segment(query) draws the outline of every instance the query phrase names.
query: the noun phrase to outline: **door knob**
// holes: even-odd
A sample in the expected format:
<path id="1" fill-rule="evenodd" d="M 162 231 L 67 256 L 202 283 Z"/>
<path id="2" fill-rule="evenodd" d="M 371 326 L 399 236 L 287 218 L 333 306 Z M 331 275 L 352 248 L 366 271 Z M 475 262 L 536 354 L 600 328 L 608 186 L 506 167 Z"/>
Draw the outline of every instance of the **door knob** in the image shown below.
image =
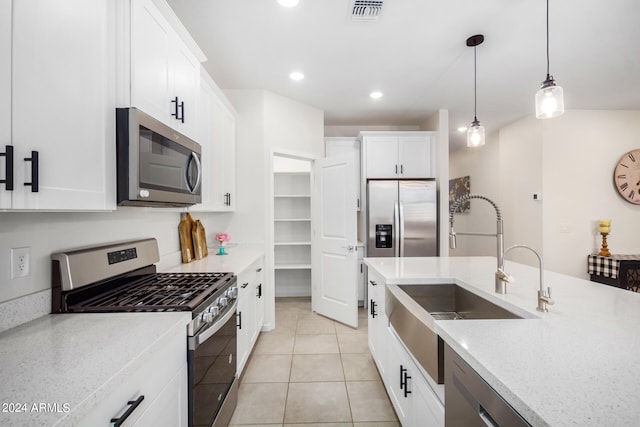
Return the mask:
<path id="1" fill-rule="evenodd" d="M 347 245 L 349 246 L 341 246 L 346 249 L 350 252 L 353 252 L 355 250 L 355 246 L 351 245 Z"/>

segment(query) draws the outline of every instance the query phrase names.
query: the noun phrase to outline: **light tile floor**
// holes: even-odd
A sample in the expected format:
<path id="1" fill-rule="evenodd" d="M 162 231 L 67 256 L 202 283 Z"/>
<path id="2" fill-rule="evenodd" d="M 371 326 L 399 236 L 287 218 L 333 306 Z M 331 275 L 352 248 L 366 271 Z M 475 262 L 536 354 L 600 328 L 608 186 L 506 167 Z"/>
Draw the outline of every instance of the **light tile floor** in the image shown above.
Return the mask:
<path id="1" fill-rule="evenodd" d="M 359 328 L 354 329 L 318 315 L 312 312 L 310 298 L 277 298 L 276 303 L 276 327 L 274 331 L 261 333 L 240 383 L 238 404 L 230 424 L 235 427 L 399 427 L 398 421 L 375 366 L 367 345 L 367 312 L 362 308 L 359 313 Z"/>

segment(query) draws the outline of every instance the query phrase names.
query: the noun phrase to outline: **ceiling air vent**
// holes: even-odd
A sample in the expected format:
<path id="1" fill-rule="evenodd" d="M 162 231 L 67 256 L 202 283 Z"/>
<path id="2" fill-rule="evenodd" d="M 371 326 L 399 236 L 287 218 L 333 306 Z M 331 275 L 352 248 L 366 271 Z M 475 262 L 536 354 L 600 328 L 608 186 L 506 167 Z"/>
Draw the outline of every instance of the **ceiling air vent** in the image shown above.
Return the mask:
<path id="1" fill-rule="evenodd" d="M 352 8 L 351 16 L 353 21 L 366 22 L 373 22 L 378 20 L 382 13 L 383 1 L 373 0 L 354 0 Z"/>

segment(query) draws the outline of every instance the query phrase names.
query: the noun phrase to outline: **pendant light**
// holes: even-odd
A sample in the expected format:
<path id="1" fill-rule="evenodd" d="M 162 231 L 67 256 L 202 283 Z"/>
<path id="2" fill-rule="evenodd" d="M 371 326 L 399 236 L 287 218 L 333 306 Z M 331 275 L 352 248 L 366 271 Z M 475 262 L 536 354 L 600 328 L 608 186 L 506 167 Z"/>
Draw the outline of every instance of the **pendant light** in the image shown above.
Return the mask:
<path id="1" fill-rule="evenodd" d="M 541 83 L 541 87 L 537 92 L 535 97 L 536 113 L 536 118 L 543 119 L 558 117 L 564 113 L 564 108 L 563 91 L 562 87 L 558 86 L 549 72 L 549 0 L 546 1 L 546 38 L 547 42 L 546 46 L 547 58 L 547 73 L 545 81 Z"/>
<path id="2" fill-rule="evenodd" d="M 474 48 L 474 119 L 467 131 L 467 147 L 477 147 L 485 144 L 485 131 L 483 126 L 481 126 L 477 118 L 476 110 L 477 108 L 477 102 L 476 73 L 477 75 L 476 66 L 476 47 L 484 42 L 484 36 L 480 34 L 469 37 L 466 41 L 466 45 Z"/>

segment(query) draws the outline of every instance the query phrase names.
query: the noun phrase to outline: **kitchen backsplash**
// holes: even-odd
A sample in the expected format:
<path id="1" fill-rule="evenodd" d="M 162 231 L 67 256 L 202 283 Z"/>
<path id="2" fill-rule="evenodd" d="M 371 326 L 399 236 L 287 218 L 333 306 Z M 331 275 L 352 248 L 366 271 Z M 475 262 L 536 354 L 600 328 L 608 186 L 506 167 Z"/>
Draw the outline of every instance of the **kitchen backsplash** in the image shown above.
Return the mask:
<path id="1" fill-rule="evenodd" d="M 12 327 L 48 313 L 50 308 L 51 267 L 50 254 L 63 250 L 112 242 L 151 237 L 157 238 L 161 257 L 160 269 L 180 263 L 179 253 L 178 224 L 180 220 L 180 211 L 175 209 L 129 208 L 119 208 L 113 212 L 0 212 L 0 330 Z M 30 247 L 30 273 L 28 277 L 11 279 L 11 248 Z M 209 233 L 226 231 L 231 214 L 207 213 L 200 213 L 196 214 L 203 223 Z"/>

